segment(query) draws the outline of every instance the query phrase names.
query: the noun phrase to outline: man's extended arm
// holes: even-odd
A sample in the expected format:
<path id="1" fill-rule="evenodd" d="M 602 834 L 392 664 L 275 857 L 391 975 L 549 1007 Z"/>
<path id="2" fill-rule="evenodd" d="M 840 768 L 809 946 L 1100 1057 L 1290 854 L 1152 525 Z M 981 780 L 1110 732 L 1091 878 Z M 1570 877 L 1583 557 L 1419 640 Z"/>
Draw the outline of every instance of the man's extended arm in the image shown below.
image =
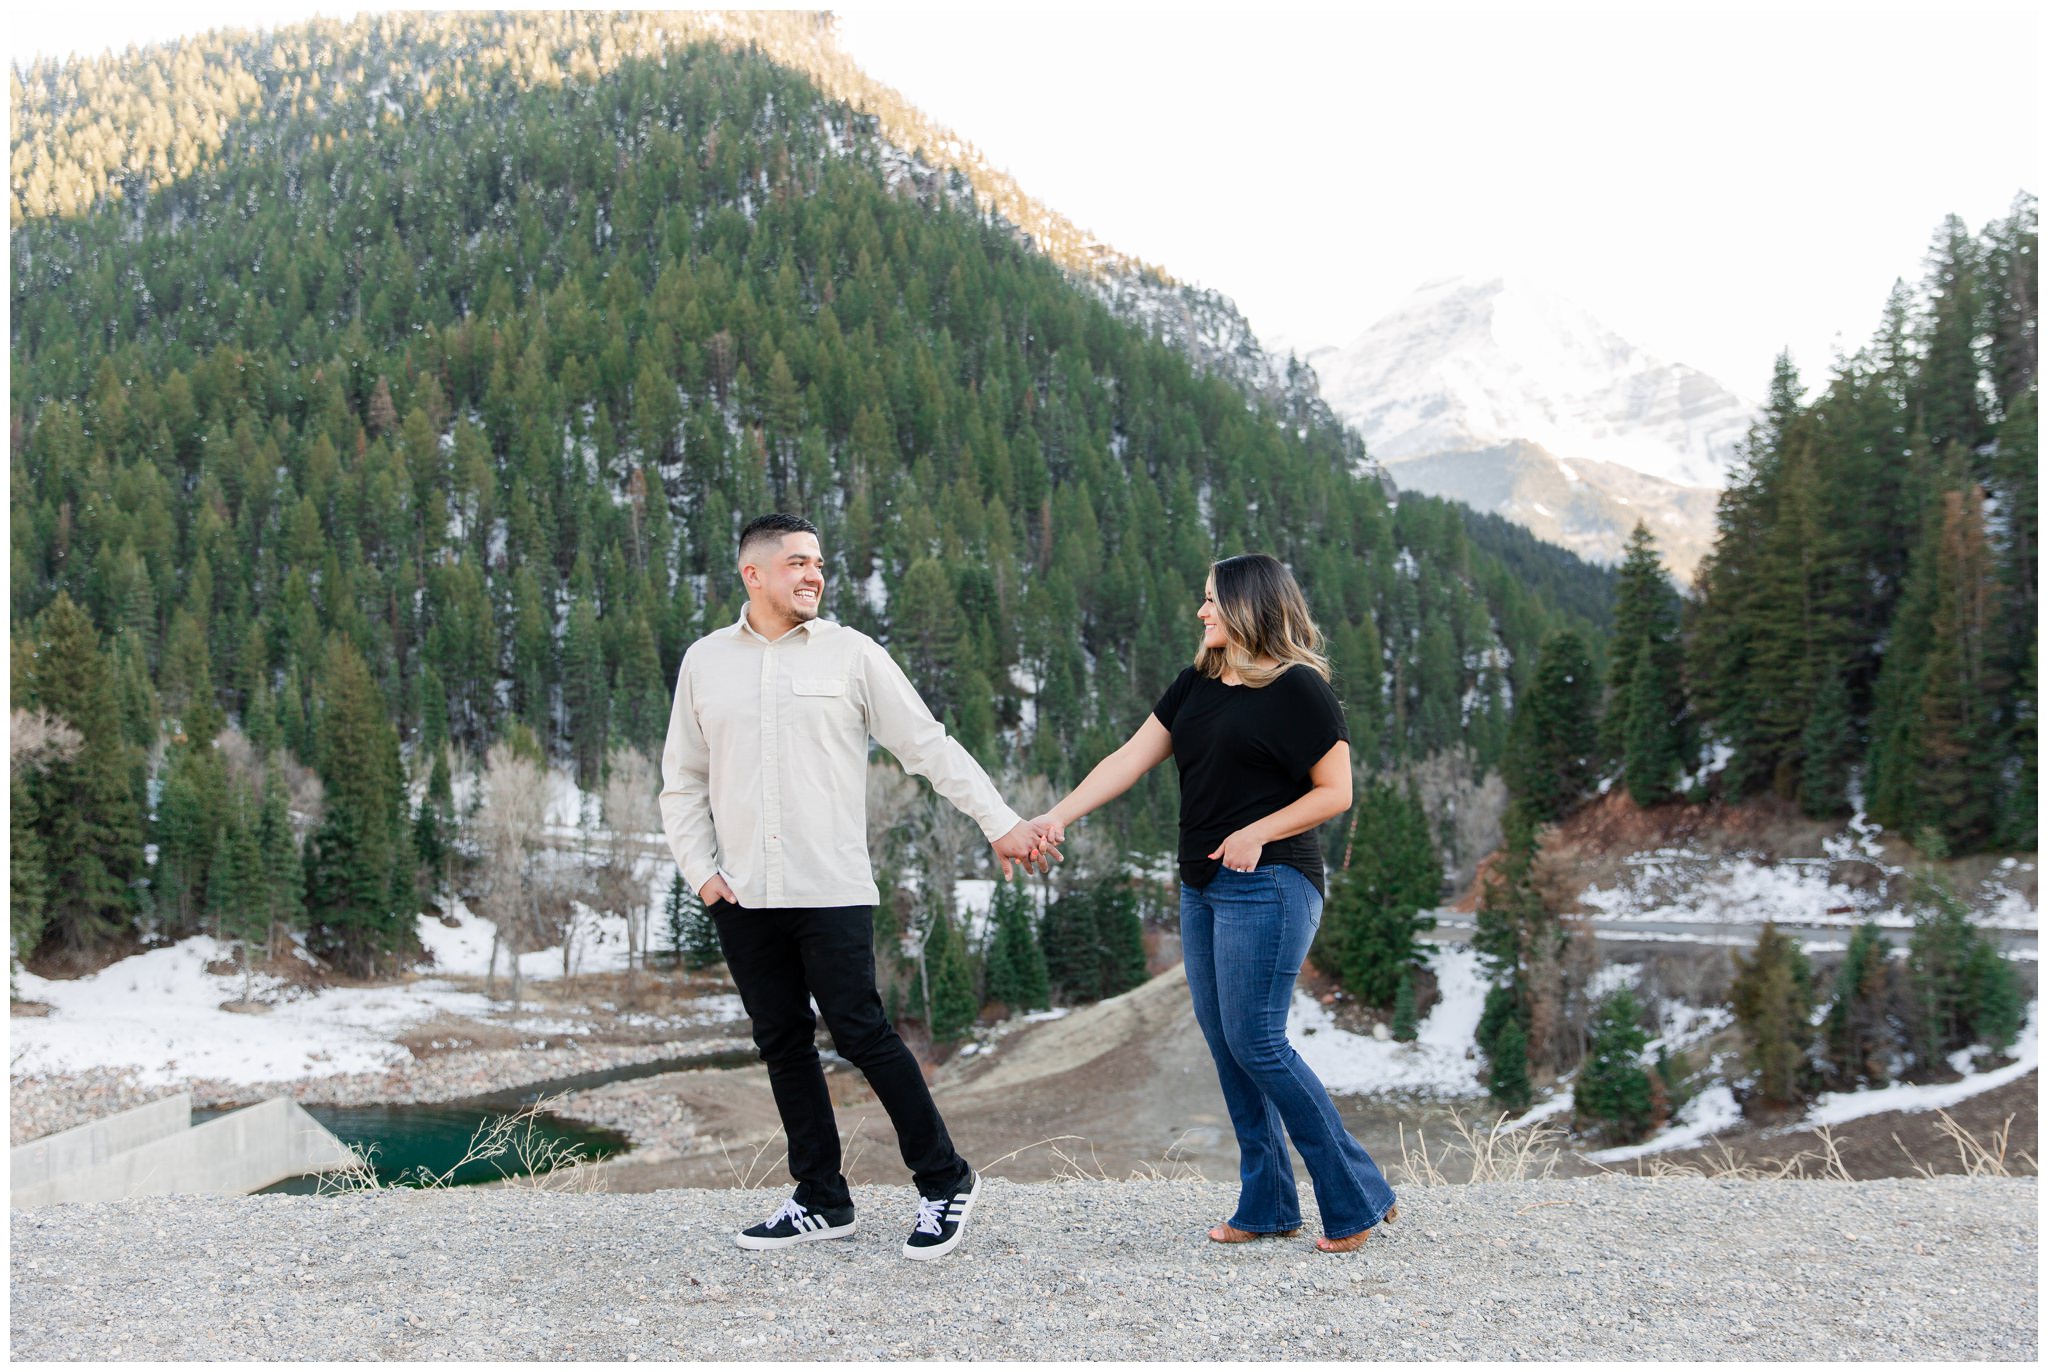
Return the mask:
<path id="1" fill-rule="evenodd" d="M 717 867 L 717 848 L 709 798 L 709 754 L 692 698 L 690 662 L 686 653 L 678 678 L 662 762 L 663 784 L 659 799 L 665 833 L 674 858 L 692 890 L 702 895 L 715 879 L 725 899 L 731 898 Z"/>
<path id="2" fill-rule="evenodd" d="M 1012 860 L 1024 861 L 1037 846 L 1038 831 L 1006 805 L 985 771 L 934 716 L 891 656 L 876 643 L 863 646 L 860 669 L 869 732 L 911 773 L 925 777 L 940 794 L 976 823 L 1003 863 L 1006 877 Z"/>

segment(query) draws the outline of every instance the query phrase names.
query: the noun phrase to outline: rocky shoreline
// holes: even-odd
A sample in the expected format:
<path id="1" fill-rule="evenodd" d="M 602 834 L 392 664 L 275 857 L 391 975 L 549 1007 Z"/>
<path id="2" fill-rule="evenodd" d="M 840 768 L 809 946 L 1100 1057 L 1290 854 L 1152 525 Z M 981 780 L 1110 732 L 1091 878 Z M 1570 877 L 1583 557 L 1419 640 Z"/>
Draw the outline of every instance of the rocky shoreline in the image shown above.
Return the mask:
<path id="1" fill-rule="evenodd" d="M 545 1049 L 509 1048 L 443 1054 L 401 1062 L 382 1072 L 352 1073 L 275 1083 L 232 1083 L 200 1078 L 181 1082 L 143 1081 L 137 1074 L 114 1069 L 10 1078 L 10 1142 L 15 1145 L 188 1090 L 196 1108 L 244 1105 L 282 1095 L 305 1105 L 361 1106 L 442 1103 L 524 1089 L 556 1080 L 664 1060 L 750 1049 L 750 1040 L 740 1036 L 636 1044 L 587 1044 L 569 1040 Z M 573 1093 L 558 1108 L 561 1113 L 616 1129 L 642 1147 L 692 1136 L 672 1105 L 640 1092 L 598 1089 Z"/>

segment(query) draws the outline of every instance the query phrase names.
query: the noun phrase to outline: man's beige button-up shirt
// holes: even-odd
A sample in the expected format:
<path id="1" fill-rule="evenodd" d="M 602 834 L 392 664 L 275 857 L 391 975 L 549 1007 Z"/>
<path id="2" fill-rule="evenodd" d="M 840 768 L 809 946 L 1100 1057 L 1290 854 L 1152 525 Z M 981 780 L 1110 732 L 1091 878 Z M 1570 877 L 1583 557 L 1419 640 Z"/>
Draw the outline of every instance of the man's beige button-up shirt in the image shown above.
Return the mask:
<path id="1" fill-rule="evenodd" d="M 743 607 L 738 623 L 694 642 L 681 664 L 663 759 L 662 817 L 674 858 L 693 892 L 721 873 L 744 909 L 875 904 L 879 899 L 866 844 L 866 767 L 870 735 L 976 823 L 992 843 L 1020 822 L 980 766 L 934 717 L 888 652 L 861 631 L 814 619 L 771 642 L 753 630 Z"/>

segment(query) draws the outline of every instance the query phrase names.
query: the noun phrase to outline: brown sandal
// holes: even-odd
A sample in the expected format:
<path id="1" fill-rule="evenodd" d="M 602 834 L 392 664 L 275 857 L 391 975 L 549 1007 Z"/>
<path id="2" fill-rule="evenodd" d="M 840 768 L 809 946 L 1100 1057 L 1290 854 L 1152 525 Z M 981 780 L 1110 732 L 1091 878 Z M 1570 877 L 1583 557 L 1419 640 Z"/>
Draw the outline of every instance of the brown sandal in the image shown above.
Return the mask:
<path id="1" fill-rule="evenodd" d="M 1364 1245 L 1376 1225 L 1340 1239 L 1318 1238 L 1315 1243 L 1318 1250 L 1327 1253 L 1343 1253 L 1353 1251 Z M 1383 1224 L 1394 1222 L 1398 1217 L 1398 1206 L 1390 1206 L 1382 1220 Z"/>
<path id="2" fill-rule="evenodd" d="M 1263 1233 L 1241 1230 L 1227 1223 L 1217 1225 L 1208 1231 L 1208 1238 L 1212 1241 L 1220 1243 L 1244 1243 L 1260 1239 L 1292 1237 L 1299 1234 L 1300 1228 Z"/>

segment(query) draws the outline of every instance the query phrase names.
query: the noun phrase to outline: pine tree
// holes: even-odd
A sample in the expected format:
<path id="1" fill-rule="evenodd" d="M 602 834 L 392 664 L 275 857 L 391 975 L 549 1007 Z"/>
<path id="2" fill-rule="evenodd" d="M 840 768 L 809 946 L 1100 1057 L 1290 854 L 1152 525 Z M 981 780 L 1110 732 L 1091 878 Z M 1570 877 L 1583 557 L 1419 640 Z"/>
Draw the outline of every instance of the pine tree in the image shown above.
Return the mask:
<path id="1" fill-rule="evenodd" d="M 1537 835 L 1534 821 L 1518 801 L 1511 804 L 1504 822 L 1506 833 L 1501 856 L 1483 885 L 1472 944 L 1496 984 L 1479 1025 L 1479 1046 L 1495 1041 L 1509 1016 L 1520 1028 L 1525 1063 L 1553 1069 L 1564 1047 L 1558 1030 L 1561 987 L 1557 972 L 1565 946 L 1565 934 L 1556 914 L 1549 909 L 1536 882 Z"/>
<path id="2" fill-rule="evenodd" d="M 1804 757 L 1798 798 L 1802 809 L 1811 818 L 1831 818 L 1849 813 L 1848 785 L 1851 769 L 1858 752 L 1844 672 L 1831 670 L 1825 672 L 1799 745 Z"/>
<path id="3" fill-rule="evenodd" d="M 1638 806 L 1647 807 L 1663 803 L 1671 799 L 1682 762 L 1682 737 L 1674 663 L 1670 645 L 1644 640 L 1637 647 L 1625 707 L 1623 761 L 1625 780 L 1631 797 Z"/>
<path id="4" fill-rule="evenodd" d="M 1354 807 L 1355 826 L 1349 842 L 1350 864 L 1336 874 L 1318 938 L 1317 959 L 1363 1002 L 1386 1009 L 1428 957 L 1419 935 L 1435 925 L 1434 917 L 1419 912 L 1434 904 L 1441 878 L 1439 863 L 1428 835 L 1426 818 L 1415 795 L 1376 781 L 1368 781 Z"/>
<path id="5" fill-rule="evenodd" d="M 1519 1021 L 1510 1017 L 1501 1028 L 1495 1042 L 1495 1050 L 1491 1057 L 1488 1087 L 1490 1094 L 1504 1106 L 1517 1111 L 1526 1110 L 1532 1099 L 1528 1068 L 1526 1035 Z"/>
<path id="6" fill-rule="evenodd" d="M 2037 839 L 2038 420 L 2037 394 L 2031 387 L 2015 396 L 1999 434 L 1995 486 L 2005 526 L 2000 558 L 2001 596 L 2005 609 L 2004 652 L 1996 666 L 2014 685 L 2000 704 L 2011 777 L 2000 802 L 2001 828 L 1996 847 L 2018 850 L 2034 849 Z"/>
<path id="7" fill-rule="evenodd" d="M 15 659 L 14 705 L 42 708 L 71 726 L 83 740 L 75 756 L 54 759 L 28 782 L 48 895 L 43 910 L 44 935 L 74 950 L 98 943 L 122 930 L 134 909 L 133 883 L 142 873 L 142 831 L 111 666 L 86 613 L 61 591 L 35 623 L 26 654 Z"/>
<path id="8" fill-rule="evenodd" d="M 1413 1042 L 1417 1036 L 1417 1007 L 1414 975 L 1412 973 L 1401 978 L 1394 1002 L 1391 1029 L 1392 1037 L 1399 1042 Z"/>
<path id="9" fill-rule="evenodd" d="M 947 911 L 934 911 L 926 935 L 923 954 L 929 982 L 930 1005 L 925 1020 L 934 1041 L 954 1041 L 973 1024 L 980 1007 L 974 993 L 973 974 L 963 940 Z"/>
<path id="10" fill-rule="evenodd" d="M 1574 631 L 1561 628 L 1546 637 L 1540 650 L 1533 682 L 1516 706 L 1504 766 L 1509 787 L 1541 821 L 1560 818 L 1576 805 L 1590 787 L 1598 745 L 1598 691 L 1585 641 Z"/>
<path id="11" fill-rule="evenodd" d="M 1745 1061 L 1755 1077 L 1751 1102 L 1766 1108 L 1786 1108 L 1803 1098 L 1808 1088 L 1813 993 L 1810 966 L 1798 943 L 1778 929 L 1774 922 L 1766 922 L 1750 955 L 1733 954 L 1737 974 L 1731 991 L 1734 1014 L 1745 1038 Z"/>
<path id="12" fill-rule="evenodd" d="M 1932 1070 L 1952 1052 L 1982 1042 L 1999 1052 L 2011 1043 L 2024 1021 L 2022 998 L 2010 966 L 1975 926 L 1967 905 L 1940 879 L 1929 873 L 1916 878 L 1914 924 L 1906 961 L 1912 1001 L 1912 1041 L 1919 1069 Z"/>
<path id="13" fill-rule="evenodd" d="M 679 965 L 692 972 L 723 961 L 723 952 L 718 937 L 715 921 L 695 891 L 691 890 L 680 872 L 673 874 L 664 907 L 664 925 L 670 950 Z"/>
<path id="14" fill-rule="evenodd" d="M 1753 634 L 1745 691 L 1748 704 L 1746 733 L 1736 741 L 1737 757 L 1730 763 L 1739 794 L 1767 786 L 1788 799 L 1797 788 L 1796 753 L 1829 652 L 1834 630 L 1819 610 L 1831 568 L 1828 531 L 1823 526 L 1818 472 L 1819 444 L 1814 416 L 1803 413 L 1791 423 L 1781 440 L 1776 465 L 1763 490 L 1770 518 L 1757 553 L 1749 598 L 1742 611 Z"/>
<path id="15" fill-rule="evenodd" d="M 1646 525 L 1637 522 L 1617 582 L 1615 630 L 1610 643 L 1608 697 L 1602 730 L 1602 750 L 1621 759 L 1631 795 L 1643 807 L 1666 801 L 1688 745 L 1677 641 L 1678 601 Z"/>
<path id="16" fill-rule="evenodd" d="M 662 929 L 665 949 L 673 966 L 683 965 L 688 940 L 690 911 L 688 901 L 689 889 L 681 873 L 679 869 L 671 874 L 671 880 L 664 899 Z"/>
<path id="17" fill-rule="evenodd" d="M 1995 1053 L 2002 1053 L 2014 1043 L 2025 1022 L 2025 997 L 2013 967 L 1983 935 L 1979 934 L 1969 953 L 1963 969 L 1973 1042 L 1983 1043 Z"/>
<path id="18" fill-rule="evenodd" d="M 1021 882 L 997 882 L 990 912 L 995 932 L 986 960 L 986 990 L 988 999 L 1016 1010 L 1042 1009 L 1050 1005 L 1050 983 L 1044 954 L 1032 931 L 1029 893 Z"/>
<path id="19" fill-rule="evenodd" d="M 943 564 L 934 558 L 921 558 L 911 564 L 890 607 L 891 649 L 912 681 L 916 683 L 935 716 L 957 721 L 957 709 L 964 701 L 962 651 L 965 625 L 955 590 Z"/>
<path id="20" fill-rule="evenodd" d="M 215 684 L 205 628 L 187 609 L 174 611 L 163 671 L 164 706 L 179 717 L 184 737 L 204 745 L 218 735 L 224 721 L 215 701 Z"/>
<path id="21" fill-rule="evenodd" d="M 1800 415 L 1803 387 L 1787 352 L 1776 358 L 1765 406 L 1742 445 L 1740 464 L 1717 506 L 1715 546 L 1696 572 L 1699 597 L 1691 612 L 1690 677 L 1703 714 L 1735 752 L 1725 780 L 1733 794 L 1748 794 L 1769 777 L 1757 761 L 1762 752 L 1759 735 L 1770 706 L 1759 686 L 1759 662 L 1772 648 L 1762 642 L 1763 630 L 1758 610 L 1766 588 L 1762 570 L 1777 515 L 1776 487 L 1787 437 Z"/>
<path id="22" fill-rule="evenodd" d="M 208 913 L 220 937 L 234 942 L 243 974 L 243 1001 L 247 1003 L 257 950 L 267 942 L 270 926 L 269 900 L 263 857 L 249 795 L 237 789 L 223 825 L 207 888 Z"/>
<path id="23" fill-rule="evenodd" d="M 416 814 L 414 828 L 414 850 L 422 872 L 431 889 L 447 886 L 454 856 L 455 824 L 453 811 L 452 786 L 446 747 L 434 747 L 427 788 Z"/>
<path id="24" fill-rule="evenodd" d="M 1897 1037 L 1889 1021 L 1891 986 L 1888 944 L 1878 926 L 1867 922 L 1854 932 L 1835 976 L 1830 1004 L 1823 1031 L 1829 1065 L 1835 1084 L 1846 1089 L 1884 1085 L 1890 1077 L 1890 1065 Z"/>
<path id="25" fill-rule="evenodd" d="M 1940 826 L 1955 853 L 1971 852 L 1987 843 L 1997 828 L 1997 779 L 2003 760 L 1995 717 L 1998 701 L 2009 685 L 1998 668 L 1993 642 L 1999 620 L 1998 589 L 1983 534 L 1983 488 L 1972 485 L 1943 497 L 1940 556 L 1936 572 L 1931 641 L 1927 654 L 1914 741 L 1923 817 Z"/>
<path id="26" fill-rule="evenodd" d="M 1978 248 L 1962 219 L 1950 214 L 1938 231 L 1928 253 L 1927 294 L 1932 302 L 1922 332 L 1923 362 L 1916 379 L 1914 400 L 1933 441 L 1940 449 L 1954 443 L 1972 449 L 1989 438 L 1980 395 L 1980 366 L 1975 348 L 1980 325 Z"/>
<path id="27" fill-rule="evenodd" d="M 1098 958 L 1098 997 L 1105 999 L 1119 995 L 1144 983 L 1148 976 L 1141 924 L 1135 895 L 1128 883 L 1119 877 L 1108 877 L 1098 883 L 1093 894 Z"/>
<path id="28" fill-rule="evenodd" d="M 1574 1108 L 1582 1129 L 1590 1124 L 1613 1143 L 1632 1143 L 1646 1136 L 1659 1124 L 1650 1074 L 1639 1061 L 1650 1036 L 1641 1026 L 1642 1010 L 1631 989 L 1623 984 L 1602 1001 L 1593 1021 L 1591 1047 L 1574 1086 Z"/>
<path id="29" fill-rule="evenodd" d="M 186 741 L 167 749 L 154 836 L 158 846 L 156 885 L 157 911 L 179 930 L 196 929 L 210 906 L 206 891 L 210 867 L 218 851 L 228 808 L 228 786 L 222 757 L 210 743 Z"/>
<path id="30" fill-rule="evenodd" d="M 273 757 L 266 773 L 256 827 L 266 922 L 265 937 L 273 945 L 279 931 L 295 929 L 305 914 L 305 880 L 299 848 L 292 827 L 280 776 L 280 759 Z"/>
<path id="31" fill-rule="evenodd" d="M 309 915 L 325 946 L 345 968 L 365 975 L 408 941 L 410 911 L 394 903 L 394 870 L 410 843 L 399 843 L 409 825 L 398 766 L 396 737 L 385 709 L 359 653 L 339 637 L 330 648 L 322 676 L 318 767 L 328 795 L 325 817 L 306 858 Z M 404 887 L 410 889 L 411 871 L 403 872 Z"/>
<path id="32" fill-rule="evenodd" d="M 587 596 L 579 596 L 570 610 L 563 652 L 563 689 L 568 718 L 571 756 L 576 766 L 577 785 L 586 790 L 595 789 L 600 782 L 604 756 L 609 737 L 609 702 L 602 645 L 595 606 Z"/>
<path id="33" fill-rule="evenodd" d="M 32 953 L 42 938 L 49 894 L 48 866 L 41 836 L 37 828 L 34 794 L 28 783 L 34 768 L 23 762 L 14 762 L 10 775 L 10 946 L 13 959 L 18 960 Z"/>
<path id="34" fill-rule="evenodd" d="M 1046 909 L 1041 930 L 1041 944 L 1053 993 L 1064 1003 L 1083 1002 L 1097 998 L 1101 981 L 1097 923 L 1093 900 L 1085 893 L 1072 893 L 1052 901 Z"/>
<path id="35" fill-rule="evenodd" d="M 1499 1056 L 1501 1036 L 1511 1022 L 1520 1024 L 1521 1014 L 1514 988 L 1505 984 L 1497 984 L 1489 987 L 1483 1003 L 1481 1016 L 1475 1031 L 1475 1045 L 1481 1054 L 1491 1061 Z M 1522 1048 L 1526 1055 L 1526 1029 Z"/>

